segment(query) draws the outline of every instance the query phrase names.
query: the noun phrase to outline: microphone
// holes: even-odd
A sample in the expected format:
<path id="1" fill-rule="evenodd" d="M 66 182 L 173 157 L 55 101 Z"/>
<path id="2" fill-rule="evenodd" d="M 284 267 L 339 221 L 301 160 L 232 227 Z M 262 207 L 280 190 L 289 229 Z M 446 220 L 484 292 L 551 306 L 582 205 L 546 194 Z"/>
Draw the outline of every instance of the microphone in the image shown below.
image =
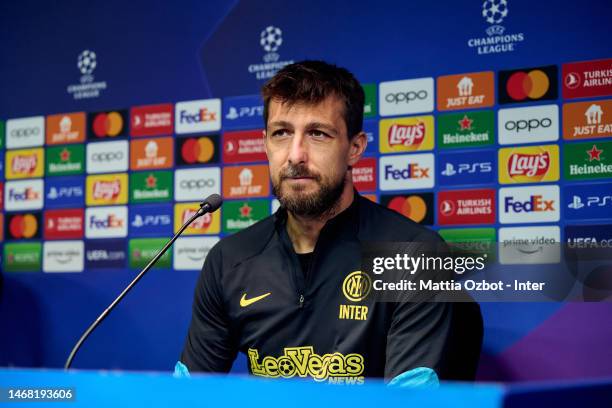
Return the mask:
<path id="1" fill-rule="evenodd" d="M 223 200 L 221 196 L 217 194 L 212 194 L 201 203 L 198 211 L 191 216 L 155 256 L 151 260 L 125 289 L 119 295 L 100 315 L 86 330 L 73 348 L 65 364 L 64 369 L 68 371 L 76 354 L 84 342 L 89 336 L 108 315 L 114 308 L 146 273 L 150 270 L 172 245 L 175 241 L 192 222 L 206 213 L 211 213 L 217 210 L 221 205 Z"/>

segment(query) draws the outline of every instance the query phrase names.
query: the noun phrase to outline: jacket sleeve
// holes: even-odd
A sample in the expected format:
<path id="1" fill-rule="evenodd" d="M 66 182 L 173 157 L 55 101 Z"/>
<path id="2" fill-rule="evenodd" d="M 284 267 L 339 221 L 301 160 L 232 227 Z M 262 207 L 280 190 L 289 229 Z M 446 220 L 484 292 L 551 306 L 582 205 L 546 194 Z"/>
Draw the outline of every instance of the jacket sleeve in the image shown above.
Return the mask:
<path id="1" fill-rule="evenodd" d="M 192 310 L 192 317 L 184 347 L 180 359 L 191 372 L 197 371 L 208 372 L 229 372 L 238 352 L 232 335 L 228 316 L 224 307 L 221 282 L 222 260 L 220 247 L 217 245 L 212 248 L 207 257 L 196 285 Z"/>
<path id="2" fill-rule="evenodd" d="M 409 371 L 419 368 L 424 368 L 433 370 L 438 378 L 446 369 L 446 354 L 451 333 L 453 307 L 451 303 L 438 301 L 418 292 L 413 294 L 400 295 L 394 306 L 387 335 L 385 377 L 387 381 Z M 428 255 L 436 255 L 444 243 L 440 238 L 428 236 L 425 251 Z M 421 274 L 419 278 L 427 278 L 432 277 L 437 280 L 442 280 L 449 276 L 445 272 L 436 271 L 433 273 Z M 422 254 L 422 247 L 412 255 Z"/>

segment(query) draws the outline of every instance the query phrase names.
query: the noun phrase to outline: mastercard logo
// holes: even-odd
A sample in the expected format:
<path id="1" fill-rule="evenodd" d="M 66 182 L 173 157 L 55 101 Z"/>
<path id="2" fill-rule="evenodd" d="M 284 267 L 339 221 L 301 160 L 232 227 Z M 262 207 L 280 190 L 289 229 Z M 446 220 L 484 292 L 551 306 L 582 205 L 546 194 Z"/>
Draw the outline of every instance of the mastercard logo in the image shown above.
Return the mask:
<path id="1" fill-rule="evenodd" d="M 426 193 L 424 194 L 405 196 L 383 196 L 381 201 L 389 208 L 420 224 L 425 224 L 429 225 L 433 223 L 433 217 L 429 210 L 431 207 L 433 201 L 433 197 L 431 193 Z"/>
<path id="2" fill-rule="evenodd" d="M 506 71 L 500 71 L 500 103 L 519 102 L 535 100 L 557 99 L 557 70 L 556 66 L 548 66 L 529 69 Z"/>
<path id="3" fill-rule="evenodd" d="M 38 231 L 39 223 L 36 217 L 32 214 L 20 214 L 12 217 L 9 222 L 8 225 L 9 234 L 12 239 L 27 239 L 35 237 Z"/>
<path id="4" fill-rule="evenodd" d="M 527 98 L 534 99 L 539 99 L 546 94 L 550 86 L 550 82 L 547 75 L 542 70 L 532 70 L 527 73 L 523 72 L 517 72 L 510 76 L 506 86 L 508 94 L 512 99 L 519 100 L 523 100 Z"/>
<path id="5" fill-rule="evenodd" d="M 177 162 L 177 163 L 187 165 L 209 163 L 216 161 L 217 153 L 217 142 L 215 136 L 204 136 L 200 137 L 177 139 L 178 146 L 177 151 L 179 156 Z"/>
<path id="6" fill-rule="evenodd" d="M 91 124 L 91 130 L 94 136 L 99 138 L 106 137 L 115 137 L 119 136 L 123 133 L 125 122 L 124 116 L 121 112 L 115 111 L 103 112 L 94 114 Z"/>

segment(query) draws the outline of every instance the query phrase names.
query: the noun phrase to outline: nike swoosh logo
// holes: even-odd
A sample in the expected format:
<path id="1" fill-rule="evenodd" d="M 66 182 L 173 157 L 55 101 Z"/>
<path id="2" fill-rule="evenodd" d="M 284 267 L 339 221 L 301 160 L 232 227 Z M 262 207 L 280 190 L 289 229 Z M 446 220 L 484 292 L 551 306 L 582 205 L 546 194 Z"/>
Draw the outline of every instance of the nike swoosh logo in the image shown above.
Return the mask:
<path id="1" fill-rule="evenodd" d="M 240 300 L 240 306 L 242 307 L 246 307 L 252 304 L 265 298 L 271 294 L 271 292 L 268 292 L 268 293 L 255 297 L 248 299 L 246 299 L 246 293 L 243 294 Z"/>

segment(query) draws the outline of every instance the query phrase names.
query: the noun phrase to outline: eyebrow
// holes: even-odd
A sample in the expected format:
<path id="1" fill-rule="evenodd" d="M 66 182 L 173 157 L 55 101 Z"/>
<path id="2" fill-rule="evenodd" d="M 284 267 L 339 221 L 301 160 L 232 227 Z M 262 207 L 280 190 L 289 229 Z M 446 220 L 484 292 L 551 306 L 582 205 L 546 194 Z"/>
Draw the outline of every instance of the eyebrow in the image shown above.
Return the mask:
<path id="1" fill-rule="evenodd" d="M 306 129 L 314 129 L 319 128 L 324 129 L 333 134 L 337 136 L 338 132 L 333 126 L 324 123 L 318 122 L 311 122 L 305 125 Z M 295 127 L 290 122 L 284 121 L 274 121 L 269 124 L 270 127 L 283 128 L 288 128 L 292 129 Z"/>

